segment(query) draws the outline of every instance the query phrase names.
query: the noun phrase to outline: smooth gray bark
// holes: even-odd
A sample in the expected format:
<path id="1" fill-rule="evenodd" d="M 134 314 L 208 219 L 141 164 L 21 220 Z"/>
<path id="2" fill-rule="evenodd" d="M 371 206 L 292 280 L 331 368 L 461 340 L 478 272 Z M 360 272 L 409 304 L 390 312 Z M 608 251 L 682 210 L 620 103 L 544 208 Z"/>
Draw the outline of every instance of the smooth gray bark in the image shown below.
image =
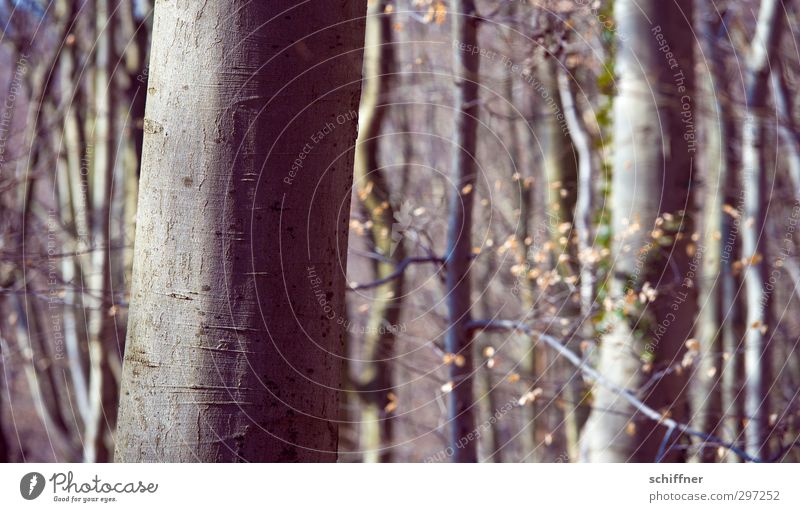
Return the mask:
<path id="1" fill-rule="evenodd" d="M 653 372 L 663 371 L 681 361 L 685 343 L 692 330 L 697 277 L 690 273 L 689 245 L 693 231 L 692 168 L 693 142 L 693 40 L 685 36 L 691 25 L 693 1 L 665 2 L 661 0 L 616 0 L 614 12 L 620 35 L 617 58 L 618 92 L 614 102 L 614 161 L 611 204 L 614 239 L 612 253 L 614 263 L 609 293 L 615 305 L 606 314 L 609 327 L 600 347 L 600 371 L 613 382 L 627 389 L 640 389 L 650 376 L 644 366 L 649 361 Z M 598 388 L 594 394 L 593 410 L 583 432 L 582 457 L 587 461 L 655 462 L 665 431 L 606 388 Z M 665 372 L 644 392 L 644 402 L 655 410 L 679 419 L 684 410 L 682 377 L 676 372 Z M 642 296 L 648 283 L 653 292 Z M 664 460 L 674 460 L 674 451 Z"/>
<path id="2" fill-rule="evenodd" d="M 366 0 L 293 2 L 288 0 L 244 3 L 234 0 L 156 4 L 155 12 L 128 336 L 125 356 L 116 461 L 336 461 L 337 453 L 341 357 L 343 352 L 344 291 L 352 166 L 360 88 Z M 303 155 L 301 167 L 292 163 Z"/>
<path id="3" fill-rule="evenodd" d="M 117 106 L 113 75 L 116 62 L 114 46 L 117 18 L 115 14 L 119 1 L 97 2 L 95 28 L 97 35 L 94 72 L 95 100 L 93 135 L 94 139 L 94 163 L 92 171 L 91 201 L 92 207 L 92 238 L 91 269 L 87 277 L 89 291 L 82 294 L 89 311 L 89 409 L 85 426 L 83 448 L 85 462 L 107 462 L 111 458 L 113 447 L 111 436 L 115 422 L 116 410 L 114 406 L 118 393 L 119 381 L 112 371 L 113 358 L 117 357 L 114 320 L 112 311 L 111 288 L 111 211 L 113 179 L 115 168 L 115 143 Z"/>
<path id="4" fill-rule="evenodd" d="M 565 65 L 558 69 L 558 88 L 565 121 L 578 160 L 577 167 L 575 204 L 572 218 L 577 241 L 575 265 L 579 280 L 580 320 L 576 330 L 581 340 L 594 338 L 596 334 L 593 319 L 592 320 L 596 293 L 595 284 L 597 272 L 597 251 L 593 246 L 593 232 L 592 224 L 595 213 L 595 197 L 594 184 L 597 174 L 594 169 L 593 141 L 583 122 L 573 90 L 573 71 L 566 69 Z M 575 430 L 569 437 L 568 447 L 570 460 L 578 460 L 580 447 L 579 432 L 583 427 L 588 417 L 588 410 L 584 403 L 587 395 L 583 386 L 579 385 L 580 377 L 578 373 L 569 372 L 572 391 L 570 394 L 574 404 L 572 427 L 567 430 L 568 434 Z"/>
<path id="5" fill-rule="evenodd" d="M 788 173 L 795 191 L 795 197 L 800 196 L 800 134 L 793 117 L 793 105 L 786 81 L 783 75 L 783 67 L 781 61 L 776 61 L 771 72 L 772 91 L 778 115 L 778 132 L 785 151 L 785 157 L 789 168 Z"/>

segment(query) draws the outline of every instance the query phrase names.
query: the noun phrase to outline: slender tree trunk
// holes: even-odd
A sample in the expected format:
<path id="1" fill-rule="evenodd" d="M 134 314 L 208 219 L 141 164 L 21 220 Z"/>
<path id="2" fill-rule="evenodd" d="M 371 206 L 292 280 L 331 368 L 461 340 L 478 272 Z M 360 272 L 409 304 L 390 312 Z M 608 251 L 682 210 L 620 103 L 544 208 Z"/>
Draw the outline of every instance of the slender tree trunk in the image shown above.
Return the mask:
<path id="1" fill-rule="evenodd" d="M 385 0 L 378 0 L 369 5 L 364 54 L 364 83 L 359 115 L 360 128 L 355 157 L 355 176 L 358 195 L 372 224 L 370 231 L 372 249 L 383 258 L 374 265 L 376 279 L 385 279 L 396 271 L 397 265 L 405 256 L 402 234 L 395 230 L 395 212 L 387 175 L 380 165 L 379 156 L 381 131 L 388 108 L 383 105 L 390 93 L 395 59 L 392 40 L 392 17 L 386 10 L 389 3 Z M 404 280 L 402 275 L 376 288 L 364 338 L 364 365 L 360 376 L 358 389 L 364 402 L 361 413 L 361 446 L 365 462 L 392 462 L 393 400 L 392 356 L 401 310 Z"/>
<path id="2" fill-rule="evenodd" d="M 595 331 L 593 319 L 595 298 L 595 284 L 599 252 L 593 247 L 594 189 L 594 183 L 597 175 L 594 169 L 592 140 L 583 122 L 573 91 L 571 71 L 561 67 L 557 71 L 558 89 L 565 123 L 577 157 L 576 193 L 572 223 L 577 243 L 575 265 L 579 281 L 579 324 L 575 330 L 578 342 L 588 339 L 594 339 Z M 588 406 L 583 402 L 587 394 L 580 373 L 572 371 L 567 375 L 570 380 L 568 407 L 573 408 L 568 416 L 567 443 L 570 460 L 575 461 L 579 459 L 579 433 L 588 418 Z"/>
<path id="3" fill-rule="evenodd" d="M 454 356 L 458 364 L 449 364 L 449 376 L 452 386 L 448 407 L 448 416 L 450 431 L 450 444 L 454 462 L 477 462 L 476 443 L 468 437 L 474 436 L 473 387 L 472 335 L 466 324 L 471 320 L 470 271 L 472 250 L 471 233 L 476 177 L 476 139 L 478 112 L 478 87 L 480 59 L 479 55 L 459 48 L 476 48 L 478 20 L 474 0 L 451 0 L 453 40 L 458 43 L 454 46 L 455 106 L 455 118 L 452 167 L 454 188 L 449 201 L 448 243 L 445 260 L 448 319 L 448 326 L 445 337 L 446 351 Z"/>
<path id="4" fill-rule="evenodd" d="M 584 322 L 591 323 L 588 318 L 591 314 L 595 299 L 595 274 L 598 257 L 593 247 L 593 232 L 592 228 L 595 206 L 595 197 L 594 182 L 597 176 L 594 167 L 592 140 L 582 120 L 582 115 L 578 108 L 573 89 L 571 71 L 559 67 L 558 72 L 559 94 L 566 126 L 578 159 L 575 211 L 572 217 L 576 234 L 579 271 L 581 315 Z"/>
<path id="5" fill-rule="evenodd" d="M 607 377 L 624 388 L 638 390 L 646 381 L 645 361 L 654 372 L 663 371 L 643 396 L 646 403 L 663 414 L 678 418 L 684 417 L 683 378 L 669 368 L 681 361 L 684 345 L 692 330 L 697 277 L 691 272 L 691 239 L 693 232 L 692 164 L 694 132 L 693 105 L 693 45 L 684 33 L 691 27 L 692 1 L 666 2 L 659 0 L 616 0 L 615 16 L 619 32 L 627 37 L 618 39 L 618 94 L 614 104 L 615 151 L 612 190 L 613 272 L 609 292 L 614 305 L 606 314 L 609 326 L 600 348 L 600 367 Z M 593 409 L 584 431 L 582 453 L 588 461 L 655 461 L 666 431 L 650 420 L 644 420 L 620 397 L 602 388 L 595 388 Z M 676 453 L 670 450 L 664 460 L 676 460 Z M 674 61 L 662 50 L 668 44 Z"/>
<path id="6" fill-rule="evenodd" d="M 47 340 L 50 332 L 47 328 L 48 322 L 42 311 L 39 299 L 26 291 L 37 281 L 28 269 L 28 259 L 36 254 L 30 247 L 44 248 L 46 244 L 37 244 L 31 235 L 35 228 L 34 203 L 39 201 L 38 187 L 42 182 L 37 178 L 42 167 L 50 158 L 46 144 L 39 144 L 35 142 L 47 139 L 43 126 L 49 125 L 48 105 L 55 79 L 62 48 L 53 51 L 48 61 L 26 77 L 30 101 L 25 125 L 26 129 L 23 146 L 31 149 L 25 162 L 24 180 L 22 185 L 20 221 L 16 243 L 21 250 L 17 281 L 26 284 L 20 289 L 24 292 L 13 300 L 17 302 L 18 314 L 17 342 L 25 351 L 25 356 L 30 367 L 25 370 L 33 400 L 51 443 L 55 460 L 77 460 L 72 450 L 70 424 L 67 418 L 70 412 L 59 393 L 62 388 L 55 380 L 55 367 L 52 363 L 54 356 L 48 348 Z M 63 20 L 56 25 L 56 38 L 62 40 L 66 33 L 66 26 Z"/>
<path id="7" fill-rule="evenodd" d="M 747 311 L 747 324 L 744 361 L 745 367 L 745 413 L 746 417 L 745 446 L 750 455 L 766 459 L 769 454 L 769 392 L 772 384 L 769 343 L 775 326 L 771 324 L 770 310 L 772 291 L 767 289 L 770 266 L 767 250 L 766 220 L 769 203 L 767 170 L 764 153 L 764 123 L 761 118 L 765 113 L 769 89 L 770 71 L 770 59 L 776 54 L 782 25 L 781 20 L 782 2 L 778 0 L 764 0 L 761 5 L 755 37 L 752 44 L 746 84 L 746 114 L 742 130 L 742 176 L 741 181 L 744 191 L 744 212 L 746 220 L 742 235 L 742 253 L 746 262 L 744 275 Z"/>
<path id="8" fill-rule="evenodd" d="M 78 53 L 75 43 L 63 52 L 60 62 L 61 72 L 60 81 L 62 98 L 67 102 L 59 143 L 64 145 L 65 163 L 63 181 L 59 181 L 59 192 L 62 204 L 61 213 L 62 221 L 68 228 L 71 239 L 63 253 L 75 253 L 62 259 L 62 278 L 64 282 L 63 332 L 74 406 L 77 410 L 79 420 L 75 426 L 83 431 L 90 414 L 87 370 L 87 351 L 85 322 L 78 321 L 82 303 L 82 295 L 74 291 L 84 284 L 83 266 L 80 261 L 85 258 L 77 253 L 87 250 L 87 238 L 90 222 L 88 215 L 90 209 L 82 186 L 82 168 L 88 175 L 89 165 L 85 158 L 87 148 L 82 117 L 85 113 L 83 95 L 80 91 L 82 81 L 77 78 L 76 67 Z M 69 21 L 66 25 L 78 30 L 72 22 L 78 17 L 78 1 L 68 1 L 63 9 L 69 9 Z"/>
<path id="9" fill-rule="evenodd" d="M 538 133 L 543 133 L 543 163 L 546 181 L 548 223 L 553 250 L 551 263 L 558 273 L 559 279 L 550 290 L 564 297 L 558 305 L 557 315 L 572 320 L 580 318 L 580 296 L 569 291 L 578 282 L 579 268 L 577 247 L 573 240 L 578 178 L 577 157 L 565 118 L 558 85 L 559 63 L 552 55 L 545 55 L 539 77 L 542 87 L 535 89 L 535 101 L 541 104 L 543 119 Z M 566 446 L 551 446 L 547 460 L 554 460 L 566 449 L 573 458 L 578 455 L 578 436 L 586 416 L 571 410 L 579 402 L 583 394 L 581 376 L 570 364 L 558 359 L 550 370 L 565 382 L 561 393 L 567 406 L 563 418 L 558 414 L 547 414 L 550 425 L 545 424 L 546 434 L 552 434 L 560 422 L 563 426 L 564 431 L 560 441 Z M 548 334 L 563 338 L 571 348 L 579 341 L 575 335 L 575 328 L 563 326 L 558 322 Z M 546 371 L 546 367 L 540 367 L 541 375 Z"/>
<path id="10" fill-rule="evenodd" d="M 494 378 L 491 364 L 492 358 L 489 354 L 494 350 L 489 341 L 489 336 L 484 335 L 486 339 L 476 346 L 476 354 L 481 364 L 478 375 L 479 381 L 477 395 L 479 399 L 479 404 L 481 423 L 488 425 L 488 429 L 481 436 L 481 442 L 485 444 L 488 456 L 483 462 L 503 463 L 504 459 L 504 444 L 500 429 L 497 421 L 492 421 L 493 416 L 498 414 L 501 404 L 498 403 L 497 396 L 499 384 Z"/>
<path id="11" fill-rule="evenodd" d="M 722 267 L 731 265 L 732 247 L 731 240 L 722 237 L 729 215 L 725 210 L 728 183 L 731 178 L 729 153 L 728 124 L 729 113 L 719 98 L 725 89 L 725 83 L 720 80 L 723 64 L 717 42 L 714 19 L 718 16 L 716 10 L 702 3 L 698 8 L 698 24 L 701 46 L 707 58 L 706 78 L 698 89 L 710 111 L 705 117 L 707 131 L 703 165 L 706 169 L 703 234 L 702 278 L 699 283 L 699 290 L 698 349 L 690 377 L 691 423 L 698 431 L 717 434 L 722 420 L 722 407 L 721 384 L 724 364 L 723 327 L 727 310 L 723 308 L 729 300 L 724 295 L 725 282 L 728 277 Z M 698 461 L 711 462 L 716 461 L 717 448 L 710 445 L 701 445 L 697 453 L 691 455 Z M 727 437 L 722 433 L 723 438 L 732 439 L 736 437 Z"/>
<path id="12" fill-rule="evenodd" d="M 783 74 L 783 64 L 778 58 L 772 64 L 771 76 L 773 97 L 779 118 L 778 127 L 778 132 L 785 151 L 785 157 L 789 166 L 788 173 L 793 185 L 795 197 L 800 197 L 800 131 L 796 125 L 793 114 L 794 108 L 785 78 Z"/>
<path id="13" fill-rule="evenodd" d="M 110 227 L 113 176 L 115 168 L 116 100 L 113 75 L 116 64 L 114 56 L 114 40 L 116 17 L 112 15 L 118 4 L 117 0 L 110 2 L 98 1 L 96 5 L 96 31 L 98 35 L 95 58 L 95 82 L 94 163 L 92 171 L 92 243 L 91 271 L 88 275 L 88 291 L 83 297 L 90 297 L 89 304 L 89 403 L 90 411 L 84 435 L 84 462 L 104 462 L 109 460 L 113 451 L 111 436 L 115 422 L 116 410 L 114 406 L 118 393 L 118 384 L 111 370 L 111 357 L 116 346 L 111 291 L 111 238 Z"/>
<path id="14" fill-rule="evenodd" d="M 344 295 L 350 191 L 360 85 L 366 1 L 341 1 L 335 9 L 321 0 L 298 4 L 287 0 L 242 4 L 234 0 L 182 4 L 158 3 L 155 12 L 129 328 L 125 357 L 116 461 L 335 461 L 337 456 L 340 372 L 343 349 Z"/>
<path id="15" fill-rule="evenodd" d="M 725 81 L 724 56 L 720 50 L 718 42 L 719 13 L 705 4 L 699 4 L 699 30 L 708 67 L 705 93 L 711 110 L 706 138 L 705 164 L 708 170 L 705 210 L 705 223 L 703 269 L 698 337 L 700 358 L 690 385 L 693 393 L 691 406 L 693 426 L 700 431 L 714 433 L 727 440 L 736 440 L 740 438 L 742 412 L 741 387 L 742 380 L 743 316 L 740 280 L 734 268 L 740 258 L 739 232 L 744 223 L 742 216 L 742 197 L 739 176 L 735 171 L 738 164 L 737 151 L 739 139 L 731 109 L 721 99 L 730 93 Z M 701 445 L 696 459 L 708 462 L 716 460 L 717 447 Z M 734 452 L 728 451 L 722 455 L 722 460 L 735 463 L 740 459 Z"/>
<path id="16" fill-rule="evenodd" d="M 722 352 L 720 395 L 722 421 L 719 432 L 724 439 L 737 440 L 742 439 L 744 408 L 742 391 L 744 376 L 743 352 L 746 328 L 745 323 L 744 299 L 742 292 L 742 275 L 735 271 L 735 267 L 741 260 L 740 230 L 744 227 L 745 221 L 742 214 L 742 195 L 737 174 L 735 156 L 728 154 L 731 161 L 728 171 L 729 179 L 725 182 L 724 189 L 725 205 L 737 205 L 738 210 L 726 212 L 722 220 L 721 240 L 723 244 L 720 269 L 720 286 L 717 301 L 721 304 L 720 308 L 723 318 L 720 335 Z M 732 118 L 728 117 L 723 120 L 726 124 L 725 132 L 731 134 L 728 138 L 728 149 L 736 145 L 735 127 Z M 723 459 L 729 462 L 740 462 L 740 457 L 729 450 Z"/>

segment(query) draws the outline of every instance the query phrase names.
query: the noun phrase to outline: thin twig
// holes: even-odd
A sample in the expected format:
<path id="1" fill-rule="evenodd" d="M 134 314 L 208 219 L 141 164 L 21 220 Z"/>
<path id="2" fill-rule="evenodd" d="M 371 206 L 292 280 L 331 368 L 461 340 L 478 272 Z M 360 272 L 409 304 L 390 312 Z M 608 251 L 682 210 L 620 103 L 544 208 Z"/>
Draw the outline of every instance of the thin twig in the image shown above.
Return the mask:
<path id="1" fill-rule="evenodd" d="M 735 446 L 713 435 L 697 431 L 687 425 L 665 417 L 637 398 L 633 392 L 617 385 L 588 364 L 574 352 L 563 345 L 558 339 L 543 333 L 537 332 L 521 322 L 506 320 L 476 320 L 468 323 L 467 328 L 474 330 L 517 330 L 536 337 L 548 345 L 571 363 L 586 376 L 597 384 L 606 388 L 624 399 L 632 405 L 642 414 L 655 422 L 671 431 L 677 431 L 688 436 L 700 438 L 705 442 L 713 442 L 730 450 L 745 460 L 752 462 L 765 462 L 760 458 L 756 457 Z"/>
<path id="2" fill-rule="evenodd" d="M 358 284 L 348 287 L 347 291 L 354 291 L 375 288 L 399 278 L 405 271 L 408 266 L 412 264 L 433 263 L 443 264 L 444 262 L 443 258 L 433 257 L 412 257 L 410 258 L 406 258 L 400 261 L 393 272 L 387 276 L 381 279 L 367 283 Z"/>

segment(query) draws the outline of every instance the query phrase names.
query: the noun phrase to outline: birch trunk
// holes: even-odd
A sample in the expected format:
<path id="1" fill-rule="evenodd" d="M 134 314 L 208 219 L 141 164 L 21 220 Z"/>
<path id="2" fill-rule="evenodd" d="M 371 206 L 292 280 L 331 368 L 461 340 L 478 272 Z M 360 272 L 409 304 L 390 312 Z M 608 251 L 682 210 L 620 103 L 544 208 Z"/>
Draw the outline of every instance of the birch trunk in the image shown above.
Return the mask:
<path id="1" fill-rule="evenodd" d="M 391 91 L 392 75 L 395 60 L 392 38 L 391 15 L 385 12 L 389 2 L 380 0 L 369 6 L 364 54 L 364 83 L 359 115 L 360 128 L 355 157 L 355 177 L 359 198 L 372 224 L 370 231 L 372 249 L 383 258 L 374 264 L 375 280 L 385 279 L 396 271 L 398 262 L 403 261 L 405 253 L 402 239 L 397 240 L 393 228 L 396 210 L 391 195 L 388 178 L 379 161 L 381 131 L 388 108 L 383 104 Z M 364 364 L 359 380 L 359 395 L 364 402 L 361 414 L 361 448 L 365 462 L 392 462 L 393 414 L 390 407 L 393 390 L 392 357 L 395 340 L 395 328 L 399 324 L 404 283 L 403 274 L 376 288 L 364 337 Z"/>
<path id="2" fill-rule="evenodd" d="M 579 341 L 596 338 L 593 320 L 595 297 L 595 285 L 598 257 L 593 245 L 593 230 L 592 225 L 595 212 L 595 196 L 594 184 L 597 174 L 594 169 L 592 139 L 583 122 L 573 91 L 573 71 L 561 67 L 558 71 L 558 90 L 565 123 L 577 157 L 576 194 L 572 219 L 576 242 L 575 271 L 578 275 L 580 312 L 579 323 L 574 332 Z M 579 432 L 583 427 L 588 417 L 588 408 L 584 402 L 586 394 L 579 372 L 570 372 L 568 376 L 572 384 L 569 388 L 572 402 L 567 406 L 573 408 L 569 416 L 568 429 L 568 447 L 570 460 L 579 460 Z"/>
<path id="3" fill-rule="evenodd" d="M 89 405 L 87 379 L 84 367 L 85 351 L 79 333 L 76 312 L 81 297 L 74 291 L 82 281 L 81 270 L 77 256 L 65 256 L 61 261 L 62 277 L 64 283 L 63 332 L 69 370 L 69 375 L 77 416 L 82 424 L 89 416 Z M 64 225 L 69 227 L 70 240 L 64 253 L 76 253 L 79 248 L 77 244 L 78 236 L 78 223 L 76 209 L 76 199 L 73 194 L 73 180 L 79 180 L 80 160 L 78 146 L 73 143 L 77 127 L 74 113 L 70 109 L 65 114 L 64 126 L 62 136 L 66 147 L 63 171 L 60 172 L 58 189 L 61 206 L 61 218 Z"/>
<path id="4" fill-rule="evenodd" d="M 650 375 L 645 370 L 645 362 L 649 362 L 653 372 L 664 371 L 643 396 L 647 405 L 679 419 L 684 413 L 682 377 L 668 368 L 681 362 L 684 344 L 690 336 L 695 308 L 695 284 L 698 278 L 691 273 L 690 243 L 693 232 L 692 173 L 692 146 L 684 137 L 693 136 L 681 113 L 688 111 L 692 116 L 693 54 L 692 40 L 684 35 L 692 19 L 692 1 L 666 2 L 659 0 L 616 0 L 615 17 L 621 37 L 617 56 L 618 92 L 614 104 L 614 136 L 615 148 L 611 203 L 614 238 L 612 253 L 614 264 L 609 292 L 613 303 L 606 315 L 608 327 L 600 348 L 600 370 L 617 385 L 638 391 Z M 583 434 L 582 457 L 590 461 L 655 461 L 665 430 L 653 422 L 642 418 L 621 398 L 603 388 L 595 388 L 593 409 Z M 647 282 L 656 292 L 642 295 Z M 671 62 L 663 45 L 668 45 L 674 58 Z M 675 452 L 670 451 L 664 460 L 676 460 Z"/>
<path id="5" fill-rule="evenodd" d="M 337 456 L 340 372 L 343 349 L 344 296 L 350 190 L 360 86 L 365 0 L 300 3 L 286 0 L 243 4 L 234 0 L 156 4 L 155 13 L 128 337 L 124 363 L 116 461 L 335 461 Z"/>
<path id="6" fill-rule="evenodd" d="M 745 431 L 745 448 L 751 455 L 761 458 L 769 458 L 769 391 L 772 386 L 769 341 L 775 326 L 770 323 L 771 291 L 766 288 L 770 272 L 767 250 L 766 230 L 767 212 L 769 206 L 767 169 L 764 154 L 764 123 L 761 119 L 767 104 L 770 75 L 770 59 L 776 54 L 780 36 L 782 3 L 778 0 L 764 0 L 761 5 L 755 36 L 751 48 L 746 85 L 746 112 L 742 130 L 742 173 L 741 182 L 744 192 L 744 215 L 746 219 L 742 235 L 742 254 L 746 262 L 744 278 L 747 313 L 744 362 L 745 368 L 745 380 L 744 387 L 746 426 Z"/>

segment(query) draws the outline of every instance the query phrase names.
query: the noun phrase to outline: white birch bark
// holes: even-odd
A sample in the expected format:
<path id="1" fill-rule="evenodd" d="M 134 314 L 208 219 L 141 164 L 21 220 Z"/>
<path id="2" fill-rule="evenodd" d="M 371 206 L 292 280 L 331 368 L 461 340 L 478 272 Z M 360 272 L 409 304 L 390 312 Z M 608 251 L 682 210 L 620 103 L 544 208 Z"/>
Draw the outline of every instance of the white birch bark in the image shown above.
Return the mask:
<path id="1" fill-rule="evenodd" d="M 653 371 L 663 370 L 681 361 L 685 341 L 690 336 L 695 310 L 695 288 L 685 284 L 689 276 L 688 244 L 693 230 L 692 171 L 692 151 L 685 138 L 690 130 L 681 115 L 687 101 L 692 113 L 693 75 L 692 40 L 684 35 L 691 26 L 693 1 L 665 2 L 658 0 L 616 0 L 615 15 L 619 35 L 617 60 L 618 92 L 614 102 L 614 140 L 615 148 L 611 203 L 614 238 L 612 253 L 614 263 L 610 288 L 613 306 L 606 314 L 609 326 L 600 348 L 600 370 L 613 382 L 627 389 L 639 390 L 649 375 L 644 369 L 646 359 L 650 361 Z M 641 416 L 619 396 L 603 388 L 596 388 L 593 410 L 583 432 L 582 457 L 589 461 L 654 461 L 665 432 L 663 428 Z M 664 414 L 680 415 L 684 409 L 681 377 L 675 372 L 666 372 L 645 394 L 645 403 Z M 654 298 L 640 299 L 646 282 L 657 292 Z"/>
<path id="2" fill-rule="evenodd" d="M 769 393 L 771 386 L 771 373 L 769 341 L 775 326 L 770 324 L 771 292 L 766 287 L 770 271 L 767 250 L 767 234 L 765 230 L 769 203 L 767 170 L 764 155 L 764 127 L 762 119 L 767 102 L 770 76 L 770 60 L 776 52 L 780 34 L 782 3 L 777 0 L 764 0 L 761 5 L 755 36 L 751 46 L 748 64 L 745 119 L 742 128 L 742 175 L 741 182 L 744 192 L 744 212 L 745 220 L 742 232 L 742 254 L 747 263 L 744 276 L 747 313 L 744 355 L 745 376 L 744 389 L 746 425 L 745 430 L 745 446 L 748 453 L 761 458 L 767 458 L 769 454 Z"/>

